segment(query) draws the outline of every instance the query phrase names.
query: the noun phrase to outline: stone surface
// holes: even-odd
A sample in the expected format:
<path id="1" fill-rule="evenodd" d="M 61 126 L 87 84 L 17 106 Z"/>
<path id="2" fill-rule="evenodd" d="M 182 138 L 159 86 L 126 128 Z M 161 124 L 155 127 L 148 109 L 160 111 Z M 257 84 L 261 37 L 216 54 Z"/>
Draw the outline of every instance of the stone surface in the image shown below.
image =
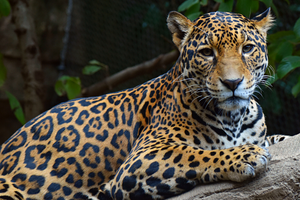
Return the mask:
<path id="1" fill-rule="evenodd" d="M 214 200 L 218 199 L 227 200 L 245 200 L 243 199 L 252 200 L 271 200 L 294 199 L 300 199 L 300 134 L 299 134 L 270 147 L 269 150 L 272 156 L 272 159 L 267 168 L 267 171 L 250 181 L 242 183 L 226 182 L 222 182 L 205 185 L 201 185 L 188 192 L 176 197 L 169 199 L 174 200 L 200 200 Z"/>

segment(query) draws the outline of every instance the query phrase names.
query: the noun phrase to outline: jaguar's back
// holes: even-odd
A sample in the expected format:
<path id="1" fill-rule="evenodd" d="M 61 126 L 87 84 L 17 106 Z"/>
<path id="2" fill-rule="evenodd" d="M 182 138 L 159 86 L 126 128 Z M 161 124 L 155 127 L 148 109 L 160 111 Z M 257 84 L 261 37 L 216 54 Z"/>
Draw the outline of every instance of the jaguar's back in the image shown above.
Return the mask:
<path id="1" fill-rule="evenodd" d="M 134 88 L 98 97 L 73 100 L 59 105 L 28 122 L 1 146 L 0 167 L 0 198 L 5 199 L 139 199 L 162 199 L 182 193 L 201 183 L 223 180 L 243 181 L 254 176 L 265 168 L 270 156 L 266 150 L 262 148 L 265 144 L 266 127 L 262 110 L 252 97 L 257 84 L 261 82 L 268 63 L 266 44 L 266 32 L 269 28 L 272 20 L 269 9 L 255 18 L 250 20 L 239 14 L 217 12 L 204 15 L 192 22 L 177 12 L 170 12 L 167 22 L 175 44 L 180 52 L 180 56 L 172 69 L 163 75 Z"/>

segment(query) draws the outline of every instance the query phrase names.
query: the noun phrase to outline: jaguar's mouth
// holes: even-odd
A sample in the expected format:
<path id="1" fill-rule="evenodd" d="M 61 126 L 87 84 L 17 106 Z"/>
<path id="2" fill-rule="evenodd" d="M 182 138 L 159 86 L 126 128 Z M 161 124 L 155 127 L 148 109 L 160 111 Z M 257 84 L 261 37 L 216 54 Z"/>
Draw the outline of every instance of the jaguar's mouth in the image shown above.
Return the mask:
<path id="1" fill-rule="evenodd" d="M 243 107 L 245 107 L 249 104 L 250 100 L 250 98 L 243 98 L 236 96 L 232 96 L 230 97 L 225 99 L 218 102 L 218 107 L 225 110 L 234 110 L 239 109 Z"/>
<path id="2" fill-rule="evenodd" d="M 234 102 L 242 100 L 246 100 L 245 99 L 240 97 L 234 96 L 228 98 L 224 101 L 230 102 Z"/>

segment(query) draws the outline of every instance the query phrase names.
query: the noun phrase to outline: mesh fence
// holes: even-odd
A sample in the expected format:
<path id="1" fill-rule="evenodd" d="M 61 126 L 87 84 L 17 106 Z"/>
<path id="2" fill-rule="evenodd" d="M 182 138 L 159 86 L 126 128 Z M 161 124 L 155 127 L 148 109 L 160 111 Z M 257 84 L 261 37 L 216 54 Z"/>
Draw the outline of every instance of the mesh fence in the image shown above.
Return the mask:
<path id="1" fill-rule="evenodd" d="M 88 86 L 105 78 L 106 74 L 101 71 L 91 76 L 85 76 L 81 75 L 82 67 L 86 65 L 89 61 L 94 59 L 108 66 L 108 70 L 110 75 L 128 67 L 138 64 L 156 57 L 160 54 L 169 52 L 174 48 L 166 24 L 166 17 L 169 11 L 176 10 L 183 1 L 170 1 L 128 0 L 117 0 L 111 1 L 96 0 L 92 1 L 73 1 L 71 20 L 72 19 L 67 47 L 64 73 L 69 75 L 80 76 L 82 81 L 83 86 Z M 300 113 L 300 103 L 299 98 L 294 98 L 290 93 L 291 88 L 297 81 L 300 71 L 295 71 L 291 77 L 289 82 L 281 81 L 276 82 L 271 89 L 263 89 L 263 96 L 258 99 L 264 110 L 269 134 L 279 133 L 292 135 L 300 132 Z M 150 74 L 137 77 L 113 89 L 114 91 L 135 86 L 165 72 L 164 70 L 158 70 Z"/>
<path id="2" fill-rule="evenodd" d="M 180 2 L 176 3 L 158 1 L 154 2 L 142 0 L 119 1 L 121 0 L 111 1 L 96 0 L 91 2 L 81 1 L 74 1 L 72 13 L 72 22 L 70 31 L 70 35 L 67 53 L 66 73 L 76 75 L 81 73 L 82 66 L 86 65 L 89 61 L 95 59 L 108 66 L 108 70 L 110 75 L 115 73 L 125 68 L 138 64 L 156 57 L 160 54 L 169 52 L 173 47 L 168 29 L 166 25 L 166 17 L 169 11 L 177 8 Z M 160 70 L 151 74 L 137 78 L 126 83 L 121 87 L 131 87 L 141 83 L 159 74 L 164 72 Z M 105 74 L 101 71 L 93 76 L 82 76 L 83 85 L 86 86 L 96 82 L 104 78 Z M 122 88 L 118 87 L 113 90 L 118 90 Z"/>

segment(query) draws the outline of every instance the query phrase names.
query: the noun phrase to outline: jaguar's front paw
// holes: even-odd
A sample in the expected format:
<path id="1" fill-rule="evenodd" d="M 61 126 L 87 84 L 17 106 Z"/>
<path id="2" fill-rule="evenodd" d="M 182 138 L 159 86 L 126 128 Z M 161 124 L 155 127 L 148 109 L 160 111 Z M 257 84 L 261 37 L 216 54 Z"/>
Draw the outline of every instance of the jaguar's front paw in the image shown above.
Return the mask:
<path id="1" fill-rule="evenodd" d="M 225 160 L 229 164 L 227 169 L 223 168 L 225 173 L 226 171 L 228 180 L 234 181 L 237 182 L 241 182 L 253 177 L 257 176 L 257 175 L 266 170 L 266 167 L 271 158 L 271 156 L 267 149 L 264 149 L 252 144 L 246 144 L 244 145 L 227 149 L 228 155 L 224 155 Z"/>
<path id="2" fill-rule="evenodd" d="M 201 177 L 202 182 L 212 182 L 220 180 L 229 180 L 237 182 L 241 182 L 253 177 L 257 176 L 261 172 L 265 171 L 267 165 L 271 158 L 271 156 L 266 148 L 264 149 L 252 144 L 247 144 L 235 147 L 227 149 L 221 150 L 217 153 L 213 153 L 217 156 L 213 160 L 215 161 L 213 166 L 207 167 Z"/>

